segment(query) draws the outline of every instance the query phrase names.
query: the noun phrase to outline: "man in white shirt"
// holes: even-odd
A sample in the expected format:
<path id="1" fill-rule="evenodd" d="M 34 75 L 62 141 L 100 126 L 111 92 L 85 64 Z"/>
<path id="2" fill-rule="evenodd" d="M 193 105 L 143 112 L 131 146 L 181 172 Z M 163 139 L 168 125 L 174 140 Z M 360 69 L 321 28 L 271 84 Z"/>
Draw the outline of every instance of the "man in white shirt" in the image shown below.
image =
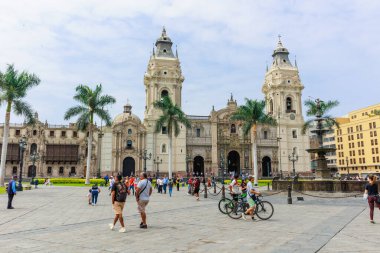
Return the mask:
<path id="1" fill-rule="evenodd" d="M 147 178 L 147 172 L 146 174 L 145 172 L 140 174 L 140 180 L 137 186 L 136 191 L 136 199 L 138 207 L 138 211 L 140 212 L 141 218 L 140 228 L 144 228 L 145 229 L 147 228 L 145 207 L 147 206 L 149 202 L 149 198 L 152 193 L 152 187 L 151 183 Z"/>
<path id="2" fill-rule="evenodd" d="M 247 185 L 247 201 L 249 205 L 249 209 L 247 209 L 245 213 L 242 214 L 243 219 L 247 221 L 247 217 L 245 216 L 252 216 L 252 220 L 254 219 L 255 203 L 254 199 L 256 198 L 256 195 L 261 195 L 261 193 L 255 190 L 253 186 L 254 186 L 254 177 L 255 176 L 251 175 L 248 177 L 249 181 Z"/>

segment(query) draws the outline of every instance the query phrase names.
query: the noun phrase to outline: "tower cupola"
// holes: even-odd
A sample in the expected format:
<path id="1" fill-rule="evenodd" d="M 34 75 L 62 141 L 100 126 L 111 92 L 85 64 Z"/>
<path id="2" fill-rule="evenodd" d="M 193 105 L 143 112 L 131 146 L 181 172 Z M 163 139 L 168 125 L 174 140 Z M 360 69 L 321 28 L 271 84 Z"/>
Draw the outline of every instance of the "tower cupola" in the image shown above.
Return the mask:
<path id="1" fill-rule="evenodd" d="M 175 57 L 172 50 L 172 44 L 173 44 L 171 40 L 167 35 L 165 27 L 164 26 L 161 35 L 156 41 L 155 45 L 156 47 L 156 51 L 155 53 L 157 57 L 164 57 L 171 58 L 175 58 Z"/>
<path id="2" fill-rule="evenodd" d="M 289 53 L 289 51 L 283 45 L 281 40 L 281 36 L 279 36 L 279 38 L 276 49 L 274 50 L 272 55 L 273 59 L 272 67 L 273 66 L 277 66 L 279 67 L 284 66 L 288 66 L 293 67 L 288 57 Z"/>

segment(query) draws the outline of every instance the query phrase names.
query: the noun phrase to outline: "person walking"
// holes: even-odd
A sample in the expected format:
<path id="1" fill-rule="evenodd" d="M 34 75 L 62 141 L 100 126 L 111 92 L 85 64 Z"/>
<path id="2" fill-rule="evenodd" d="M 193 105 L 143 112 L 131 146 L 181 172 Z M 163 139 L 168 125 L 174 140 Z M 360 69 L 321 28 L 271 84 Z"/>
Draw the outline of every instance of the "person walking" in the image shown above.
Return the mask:
<path id="1" fill-rule="evenodd" d="M 137 184 L 136 193 L 136 201 L 138 206 L 138 210 L 141 216 L 141 219 L 140 228 L 146 229 L 147 228 L 146 215 L 146 207 L 149 203 L 149 199 L 152 193 L 152 187 L 151 183 L 147 178 L 147 173 L 144 172 L 140 174 L 140 180 L 138 186 Z"/>
<path id="2" fill-rule="evenodd" d="M 135 195 L 135 189 L 134 185 L 135 177 L 133 176 L 131 176 L 129 180 L 129 185 L 130 189 L 128 190 L 132 191 L 132 194 Z"/>
<path id="3" fill-rule="evenodd" d="M 14 206 L 13 208 L 12 203 L 14 196 L 15 194 L 16 196 L 16 182 L 17 176 L 13 176 L 13 178 L 9 181 L 7 189 L 8 197 L 8 202 L 7 209 L 14 209 Z"/>
<path id="4" fill-rule="evenodd" d="M 110 183 L 109 188 L 108 188 L 110 192 L 109 195 L 111 195 L 113 184 L 114 186 L 115 180 L 113 176 L 111 176 L 110 179 Z"/>
<path id="5" fill-rule="evenodd" d="M 177 186 L 176 184 L 177 187 L 177 191 L 179 191 L 181 180 L 179 176 L 177 176 L 176 181 Z"/>
<path id="6" fill-rule="evenodd" d="M 380 206 L 377 201 L 377 200 L 380 196 L 379 195 L 378 186 L 376 182 L 376 176 L 373 175 L 369 175 L 368 178 L 368 182 L 365 187 L 365 191 L 363 197 L 365 199 L 367 199 L 370 209 L 370 223 L 374 224 L 375 222 L 373 218 L 374 216 L 374 206 L 376 205 L 379 209 L 380 211 Z"/>
<path id="7" fill-rule="evenodd" d="M 163 180 L 163 186 L 164 194 L 166 194 L 167 190 L 167 186 L 169 179 L 168 181 L 168 177 L 165 176 Z"/>
<path id="8" fill-rule="evenodd" d="M 174 184 L 172 179 L 170 179 L 168 183 L 169 196 L 171 197 L 172 195 L 173 188 L 173 184 Z"/>
<path id="9" fill-rule="evenodd" d="M 187 185 L 188 183 L 188 195 L 191 195 L 192 193 L 192 188 L 193 180 L 191 176 L 188 180 Z"/>
<path id="10" fill-rule="evenodd" d="M 97 203 L 98 196 L 100 192 L 100 189 L 97 184 L 94 184 L 92 187 L 91 191 L 92 199 L 92 204 L 94 207 Z"/>
<path id="11" fill-rule="evenodd" d="M 200 184 L 200 180 L 199 178 L 195 178 L 194 183 L 193 181 L 194 189 L 194 196 L 195 196 L 197 201 L 201 200 L 199 198 Z"/>
<path id="12" fill-rule="evenodd" d="M 105 185 L 106 186 L 108 186 L 109 178 L 108 173 L 105 177 L 104 175 Z"/>
<path id="13" fill-rule="evenodd" d="M 158 187 L 158 193 L 161 193 L 162 195 L 163 191 L 162 188 L 163 190 L 163 180 L 160 178 L 159 177 L 157 181 Z"/>
<path id="14" fill-rule="evenodd" d="M 124 233 L 126 230 L 124 224 L 123 216 L 122 214 L 127 196 L 130 193 L 126 185 L 122 181 L 122 176 L 118 175 L 116 178 L 115 182 L 111 190 L 111 195 L 112 205 L 115 215 L 114 219 L 112 224 L 109 224 L 110 229 L 113 230 L 118 220 L 119 220 L 121 227 L 118 232 Z"/>
<path id="15" fill-rule="evenodd" d="M 254 184 L 254 177 L 255 176 L 251 175 L 248 177 L 249 181 L 246 188 L 247 188 L 247 201 L 249 205 L 249 209 L 247 209 L 245 213 L 243 211 L 242 216 L 243 220 L 247 220 L 247 216 L 251 216 L 252 220 L 254 220 L 254 214 L 255 208 L 256 202 L 255 204 L 256 196 L 257 195 L 261 195 L 261 193 L 260 192 L 255 190 L 253 186 Z"/>

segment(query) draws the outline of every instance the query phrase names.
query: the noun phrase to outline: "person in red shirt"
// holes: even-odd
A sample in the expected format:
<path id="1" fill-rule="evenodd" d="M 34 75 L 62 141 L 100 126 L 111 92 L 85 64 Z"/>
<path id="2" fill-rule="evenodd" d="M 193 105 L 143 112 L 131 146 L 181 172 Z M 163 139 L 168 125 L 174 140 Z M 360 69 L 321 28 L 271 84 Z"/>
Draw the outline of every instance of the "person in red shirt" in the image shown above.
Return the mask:
<path id="1" fill-rule="evenodd" d="M 188 195 L 192 195 L 191 194 L 192 190 L 191 192 L 192 187 L 193 179 L 190 177 L 187 183 L 188 183 Z"/>
<path id="2" fill-rule="evenodd" d="M 129 180 L 129 187 L 131 192 L 132 190 L 132 194 L 135 195 L 135 187 L 134 189 L 135 177 L 133 176 L 131 176 Z"/>

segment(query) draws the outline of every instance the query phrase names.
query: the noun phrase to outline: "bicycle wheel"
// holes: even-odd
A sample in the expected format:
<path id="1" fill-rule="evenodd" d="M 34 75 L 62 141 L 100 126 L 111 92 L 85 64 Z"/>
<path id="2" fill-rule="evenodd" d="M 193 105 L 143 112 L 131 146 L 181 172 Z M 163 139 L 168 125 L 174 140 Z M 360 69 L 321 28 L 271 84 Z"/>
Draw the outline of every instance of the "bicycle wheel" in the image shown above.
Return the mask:
<path id="1" fill-rule="evenodd" d="M 228 210 L 227 215 L 228 213 L 228 216 L 234 219 L 240 219 L 244 210 L 243 209 L 242 203 L 238 202 L 234 202 L 232 208 L 229 204 L 228 208 L 231 208 L 231 210 Z"/>
<path id="2" fill-rule="evenodd" d="M 226 204 L 227 205 L 232 203 L 232 200 L 227 198 L 222 198 L 219 202 L 218 207 L 221 213 L 222 212 L 223 214 L 227 214 Z"/>
<path id="3" fill-rule="evenodd" d="M 259 218 L 263 220 L 267 220 L 271 218 L 274 212 L 274 210 L 273 206 L 270 202 L 266 201 L 261 201 L 257 203 L 256 207 L 255 212 L 258 217 Z"/>

